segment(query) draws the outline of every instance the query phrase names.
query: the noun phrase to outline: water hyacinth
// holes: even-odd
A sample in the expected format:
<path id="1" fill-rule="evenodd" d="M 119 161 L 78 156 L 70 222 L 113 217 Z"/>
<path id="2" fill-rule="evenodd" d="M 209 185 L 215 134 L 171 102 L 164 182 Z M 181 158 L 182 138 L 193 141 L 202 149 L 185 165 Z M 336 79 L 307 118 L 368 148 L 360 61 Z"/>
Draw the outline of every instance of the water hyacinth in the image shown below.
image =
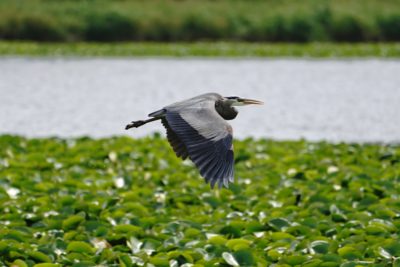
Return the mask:
<path id="1" fill-rule="evenodd" d="M 137 139 L 123 137 L 94 140 L 87 138 L 65 140 L 56 138 L 40 139 L 29 139 L 13 136 L 0 136 L 0 161 L 8 164 L 0 164 L 0 266 L 238 266 L 372 266 L 398 266 L 400 254 L 400 200 L 398 195 L 400 176 L 400 146 L 372 144 L 331 144 L 324 142 L 253 140 L 236 141 L 236 179 L 229 189 L 211 190 L 194 169 L 193 164 L 184 164 L 176 158 L 165 139 L 156 134 L 152 137 Z"/>

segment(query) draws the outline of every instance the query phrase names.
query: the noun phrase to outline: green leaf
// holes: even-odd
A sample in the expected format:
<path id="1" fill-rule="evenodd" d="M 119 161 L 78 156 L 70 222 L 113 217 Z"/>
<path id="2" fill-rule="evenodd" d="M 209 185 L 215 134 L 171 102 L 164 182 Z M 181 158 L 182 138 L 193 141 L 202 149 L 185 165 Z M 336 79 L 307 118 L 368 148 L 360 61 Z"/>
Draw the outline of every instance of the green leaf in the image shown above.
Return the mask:
<path id="1" fill-rule="evenodd" d="M 52 262 L 51 258 L 45 254 L 39 251 L 30 251 L 32 252 L 28 252 L 28 254 L 31 258 L 37 262 L 43 262 L 47 263 Z"/>
<path id="2" fill-rule="evenodd" d="M 307 261 L 307 257 L 302 255 L 294 255 L 290 256 L 287 256 L 282 259 L 287 263 L 292 266 L 300 265 Z"/>
<path id="3" fill-rule="evenodd" d="M 227 239 L 221 236 L 214 236 L 208 239 L 208 243 L 216 245 L 225 245 L 227 243 Z"/>
<path id="4" fill-rule="evenodd" d="M 151 258 L 150 258 L 149 262 L 155 265 L 156 266 L 164 267 L 168 267 L 170 266 L 169 263 L 168 259 L 162 256 L 156 256 Z"/>
<path id="5" fill-rule="evenodd" d="M 329 243 L 327 241 L 321 240 L 316 240 L 311 243 L 310 246 L 316 253 L 324 254 L 328 253 L 329 249 Z"/>
<path id="6" fill-rule="evenodd" d="M 84 221 L 84 217 L 83 217 L 79 215 L 73 215 L 64 220 L 62 224 L 62 228 L 66 231 L 68 231 L 77 228 L 80 223 Z"/>
<path id="7" fill-rule="evenodd" d="M 317 267 L 321 265 L 322 261 L 323 260 L 317 259 L 311 259 L 313 260 L 309 260 L 303 263 L 302 266 L 303 267 Z"/>
<path id="8" fill-rule="evenodd" d="M 252 253 L 250 249 L 242 249 L 235 251 L 233 254 L 234 257 L 241 267 L 242 266 L 251 266 L 255 264 L 254 258 Z"/>
<path id="9" fill-rule="evenodd" d="M 293 240 L 296 238 L 290 234 L 283 232 L 274 232 L 276 233 L 271 233 L 271 235 L 270 236 L 273 241 L 284 240 Z"/>
<path id="10" fill-rule="evenodd" d="M 195 228 L 189 228 L 185 230 L 185 234 L 184 232 L 186 238 L 199 238 L 201 234 L 201 231 Z"/>
<path id="11" fill-rule="evenodd" d="M 114 227 L 114 231 L 117 233 L 126 234 L 135 234 L 143 232 L 141 231 L 143 230 L 139 227 L 134 225 L 124 224 L 122 225 L 118 225 Z"/>
<path id="12" fill-rule="evenodd" d="M 120 267 L 132 267 L 133 265 L 132 261 L 128 255 L 121 255 L 119 258 L 120 263 Z"/>
<path id="13" fill-rule="evenodd" d="M 93 254 L 94 252 L 94 248 L 89 244 L 85 242 L 79 241 L 73 241 L 69 243 L 67 247 L 67 252 L 75 252 L 80 253 Z"/>
<path id="14" fill-rule="evenodd" d="M 11 266 L 16 267 L 28 267 L 28 264 L 24 261 L 20 259 L 16 259 L 11 265 Z"/>
<path id="15" fill-rule="evenodd" d="M 232 266 L 240 266 L 238 262 L 237 262 L 235 258 L 231 253 L 225 252 L 221 254 L 223 255 L 222 256 L 226 263 L 227 263 Z"/>
<path id="16" fill-rule="evenodd" d="M 272 249 L 268 251 L 267 254 L 270 259 L 275 262 L 276 261 L 278 261 L 282 256 L 282 252 L 281 254 L 278 250 L 274 249 Z"/>
<path id="17" fill-rule="evenodd" d="M 377 225 L 370 225 L 365 228 L 366 233 L 370 235 L 386 235 L 388 233 L 386 229 L 384 227 Z"/>
<path id="18" fill-rule="evenodd" d="M 250 247 L 251 241 L 244 239 L 232 239 L 226 242 L 226 246 L 232 250 L 236 250 Z"/>
<path id="19" fill-rule="evenodd" d="M 353 246 L 349 245 L 347 245 L 343 247 L 338 249 L 338 254 L 342 257 L 348 260 L 353 260 L 361 258 L 362 256 L 358 250 Z"/>
<path id="20" fill-rule="evenodd" d="M 230 237 L 237 238 L 241 236 L 241 229 L 237 227 L 230 225 L 223 227 L 220 231 L 220 233 L 226 235 L 228 237 Z"/>
<path id="21" fill-rule="evenodd" d="M 32 267 L 57 267 L 61 266 L 60 264 L 50 263 L 39 263 L 37 264 L 36 264 Z"/>
<path id="22" fill-rule="evenodd" d="M 394 257 L 400 257 L 400 242 L 392 239 L 391 240 L 387 240 L 383 245 L 382 247 L 389 253 Z"/>
<path id="23" fill-rule="evenodd" d="M 290 225 L 289 221 L 283 218 L 275 218 L 268 221 L 268 225 L 269 225 L 275 229 L 279 231 L 280 231 L 284 228 L 289 227 Z"/>

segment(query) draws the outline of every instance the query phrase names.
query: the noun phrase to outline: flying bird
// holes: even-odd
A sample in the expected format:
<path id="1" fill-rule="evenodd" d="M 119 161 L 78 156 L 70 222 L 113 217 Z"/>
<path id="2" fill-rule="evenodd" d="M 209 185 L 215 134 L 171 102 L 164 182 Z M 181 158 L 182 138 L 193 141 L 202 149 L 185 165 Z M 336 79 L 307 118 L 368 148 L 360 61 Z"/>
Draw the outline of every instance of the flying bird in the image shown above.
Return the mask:
<path id="1" fill-rule="evenodd" d="M 184 160 L 189 157 L 199 170 L 201 175 L 212 188 L 217 182 L 219 187 L 229 187 L 229 182 L 233 182 L 234 178 L 234 168 L 233 135 L 232 126 L 225 120 L 232 120 L 237 117 L 238 111 L 233 107 L 251 104 L 264 104 L 261 101 L 241 98 L 236 96 L 224 97 L 216 93 L 207 93 L 179 102 L 169 105 L 159 110 L 149 114 L 150 119 L 134 121 L 126 125 L 125 129 L 136 128 L 153 121 L 160 120 L 166 129 L 167 133 L 167 138 L 176 155 Z"/>

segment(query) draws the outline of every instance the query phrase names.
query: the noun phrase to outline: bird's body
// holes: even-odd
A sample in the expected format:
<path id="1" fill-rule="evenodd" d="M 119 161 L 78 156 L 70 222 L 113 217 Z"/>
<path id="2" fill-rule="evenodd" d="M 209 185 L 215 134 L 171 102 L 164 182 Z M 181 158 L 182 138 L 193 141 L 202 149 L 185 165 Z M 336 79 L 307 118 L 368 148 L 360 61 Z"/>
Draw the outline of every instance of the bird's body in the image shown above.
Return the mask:
<path id="1" fill-rule="evenodd" d="M 146 123 L 160 119 L 167 131 L 167 138 L 177 156 L 183 159 L 190 158 L 199 170 L 201 174 L 212 187 L 217 183 L 220 188 L 223 185 L 228 187 L 229 182 L 233 182 L 234 176 L 234 159 L 232 142 L 233 138 L 232 127 L 224 120 L 230 120 L 236 118 L 238 111 L 232 106 L 246 104 L 260 104 L 263 102 L 247 99 L 243 99 L 236 97 L 224 97 L 215 93 L 207 93 L 193 98 L 175 103 L 167 106 L 162 109 L 149 114 L 150 119 L 143 121 L 134 121 L 126 126 L 126 130 L 133 127 L 139 127 Z"/>

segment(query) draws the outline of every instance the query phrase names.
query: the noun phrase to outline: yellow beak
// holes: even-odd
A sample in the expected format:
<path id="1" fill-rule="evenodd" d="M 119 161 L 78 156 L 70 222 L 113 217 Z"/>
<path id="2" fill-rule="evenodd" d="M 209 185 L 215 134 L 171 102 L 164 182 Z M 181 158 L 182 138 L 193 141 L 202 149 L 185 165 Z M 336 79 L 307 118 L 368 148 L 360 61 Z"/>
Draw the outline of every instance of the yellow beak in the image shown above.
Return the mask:
<path id="1" fill-rule="evenodd" d="M 251 104 L 262 105 L 265 103 L 263 102 L 258 100 L 248 99 L 240 99 L 240 103 L 241 102 L 246 105 Z"/>

